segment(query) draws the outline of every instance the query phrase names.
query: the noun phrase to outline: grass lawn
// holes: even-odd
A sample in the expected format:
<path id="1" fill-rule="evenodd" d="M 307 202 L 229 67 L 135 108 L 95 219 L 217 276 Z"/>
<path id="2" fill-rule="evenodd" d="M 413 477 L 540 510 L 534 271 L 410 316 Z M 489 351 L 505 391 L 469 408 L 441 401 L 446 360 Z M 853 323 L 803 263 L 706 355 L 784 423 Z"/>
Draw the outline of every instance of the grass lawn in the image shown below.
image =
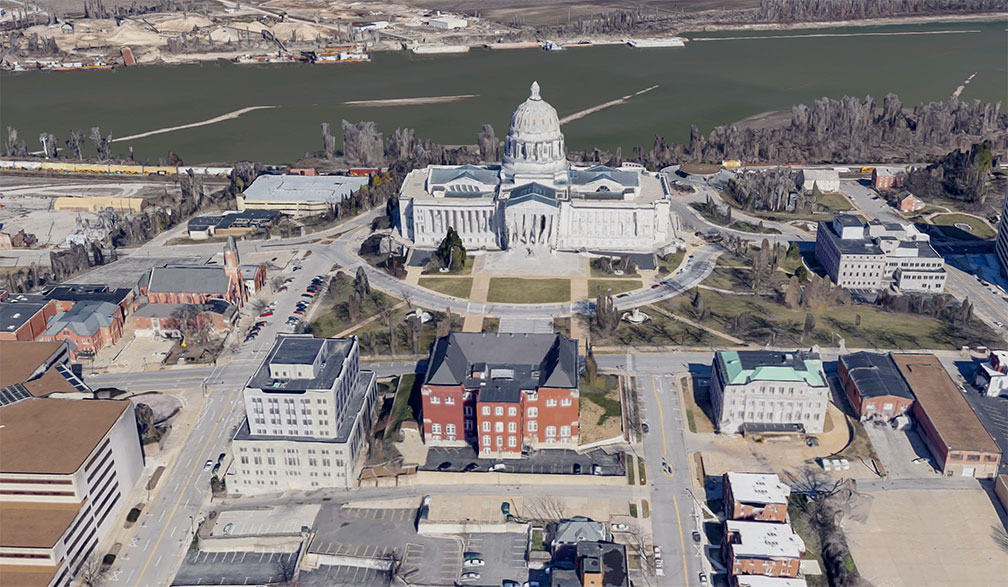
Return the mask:
<path id="1" fill-rule="evenodd" d="M 619 394 L 619 384 L 617 375 L 599 375 L 591 384 L 582 379 L 580 387 L 580 397 L 597 405 L 603 409 L 603 413 L 599 417 L 597 424 L 601 425 L 609 418 L 621 419 L 622 409 Z"/>
<path id="2" fill-rule="evenodd" d="M 492 303 L 543 303 L 568 302 L 571 298 L 570 279 L 534 279 L 499 277 L 490 278 L 487 300 Z"/>
<path id="3" fill-rule="evenodd" d="M 692 376 L 688 375 L 679 379 L 679 387 L 685 400 L 687 420 L 690 432 L 713 433 L 715 428 L 710 416 L 713 414 L 713 408 L 710 400 L 709 389 L 697 386 Z"/>
<path id="4" fill-rule="evenodd" d="M 612 333 L 603 332 L 592 317 L 585 318 L 580 316 L 576 319 L 588 320 L 584 325 L 589 330 L 593 345 L 618 345 L 641 346 L 668 345 L 705 345 L 716 342 L 720 344 L 725 343 L 722 339 L 705 331 L 681 322 L 676 321 L 649 307 L 644 307 L 640 309 L 652 318 L 641 324 L 633 324 L 621 320 Z M 708 292 L 703 292 L 704 300 Z"/>
<path id="5" fill-rule="evenodd" d="M 402 423 L 415 418 L 411 400 L 415 390 L 418 394 L 419 390 L 413 388 L 417 387 L 418 380 L 415 374 L 411 373 L 403 375 L 400 379 L 389 417 L 389 423 L 385 430 L 385 438 L 398 438 L 394 435 L 397 434 Z"/>
<path id="6" fill-rule="evenodd" d="M 474 263 L 474 256 L 467 254 L 463 267 L 457 270 L 442 272 L 435 268 L 429 265 L 422 270 L 421 275 L 471 275 Z"/>
<path id="7" fill-rule="evenodd" d="M 356 329 L 352 334 L 360 337 L 361 354 L 374 357 L 381 355 L 426 354 L 435 338 L 438 323 L 447 319 L 444 312 L 430 311 L 432 319 L 420 327 L 418 337 L 414 337 L 412 326 L 407 320 L 407 314 L 416 311 L 404 305 L 392 313 L 387 319 L 383 316 Z M 451 319 L 451 330 L 458 331 L 462 330 L 463 320 L 462 315 L 453 313 Z"/>
<path id="8" fill-rule="evenodd" d="M 640 485 L 647 485 L 647 479 L 645 459 L 639 456 L 638 460 L 639 482 Z"/>
<path id="9" fill-rule="evenodd" d="M 811 518 L 806 508 L 814 507 L 808 501 L 808 496 L 793 493 L 789 499 L 788 512 L 793 530 L 801 537 L 805 544 L 806 552 L 804 558 L 818 560 L 819 566 L 825 572 L 822 558 L 822 549 L 819 535 L 811 525 Z M 809 587 L 826 587 L 828 583 L 825 573 L 821 575 L 805 575 Z"/>
<path id="10" fill-rule="evenodd" d="M 326 294 L 318 304 L 322 305 L 316 313 L 316 318 L 309 324 L 309 331 L 317 337 L 334 337 L 349 328 L 379 313 L 381 309 L 394 306 L 400 300 L 373 289 L 370 294 L 361 302 L 359 314 L 355 321 L 351 319 L 348 300 L 353 290 L 353 277 L 340 273 L 333 278 Z"/>
<path id="11" fill-rule="evenodd" d="M 685 251 L 677 251 L 677 252 L 662 256 L 656 255 L 657 268 L 659 275 L 666 275 L 676 270 L 681 264 L 685 255 Z"/>
<path id="12" fill-rule="evenodd" d="M 994 230 L 986 223 L 974 217 L 962 214 L 939 214 L 934 217 L 931 222 L 936 225 L 955 227 L 956 224 L 965 224 L 971 227 L 973 230 L 962 230 L 967 234 L 985 240 L 994 238 L 996 234 Z"/>
<path id="13" fill-rule="evenodd" d="M 536 551 L 545 551 L 546 549 L 543 543 L 543 529 L 533 529 L 531 535 L 531 550 Z"/>
<path id="14" fill-rule="evenodd" d="M 803 339 L 802 335 L 807 309 L 792 310 L 764 296 L 725 294 L 705 289 L 701 294 L 710 316 L 705 325 L 727 332 L 745 340 L 762 344 L 767 343 L 774 332 L 776 346 L 796 346 L 805 347 L 815 344 L 834 346 L 839 343 L 833 336 L 844 338 L 848 347 L 863 348 L 932 349 L 958 349 L 964 346 L 990 346 L 996 343 L 996 335 L 987 326 L 977 320 L 973 321 L 968 328 L 962 328 L 924 316 L 888 312 L 876 307 L 864 305 L 849 305 L 829 307 L 812 312 L 816 322 L 816 329 Z M 698 312 L 691 305 L 692 296 L 688 293 L 657 304 L 667 311 L 698 320 Z M 742 331 L 733 329 L 733 319 L 743 311 L 749 311 L 751 318 L 749 327 Z M 855 325 L 859 314 L 861 318 L 860 326 Z"/>
<path id="15" fill-rule="evenodd" d="M 418 284 L 419 286 L 450 296 L 463 299 L 468 299 L 472 288 L 473 278 L 469 277 L 420 277 Z"/>
<path id="16" fill-rule="evenodd" d="M 745 221 L 739 220 L 735 220 L 726 226 L 721 219 L 710 214 L 703 203 L 694 202 L 688 205 L 696 210 L 706 220 L 720 226 L 725 226 L 731 229 L 745 232 L 769 234 L 780 234 L 780 231 L 774 228 L 762 226 Z"/>
<path id="17" fill-rule="evenodd" d="M 588 282 L 589 298 L 594 299 L 603 294 L 608 292 L 613 295 L 642 288 L 642 283 L 640 280 L 628 279 L 590 279 Z"/>
<path id="18" fill-rule="evenodd" d="M 852 210 L 853 206 L 848 198 L 844 194 L 837 192 L 826 192 L 820 194 L 817 203 L 824 211 L 831 212 L 840 212 Z"/>
<path id="19" fill-rule="evenodd" d="M 563 335 L 569 338 L 571 335 L 571 317 L 553 317 L 553 325 L 554 331 Z"/>
<path id="20" fill-rule="evenodd" d="M 640 277 L 639 273 L 635 271 L 628 273 L 617 274 L 609 271 L 609 264 L 607 260 L 600 258 L 590 260 L 591 272 L 591 277 Z M 613 261 L 613 265 L 622 265 L 622 261 Z"/>
<path id="21" fill-rule="evenodd" d="M 495 333 L 499 332 L 500 318 L 494 317 L 483 317 L 481 332 Z"/>
<path id="22" fill-rule="evenodd" d="M 635 471 L 632 465 L 632 458 L 627 454 L 627 464 L 626 468 L 628 484 L 631 485 L 636 485 Z"/>

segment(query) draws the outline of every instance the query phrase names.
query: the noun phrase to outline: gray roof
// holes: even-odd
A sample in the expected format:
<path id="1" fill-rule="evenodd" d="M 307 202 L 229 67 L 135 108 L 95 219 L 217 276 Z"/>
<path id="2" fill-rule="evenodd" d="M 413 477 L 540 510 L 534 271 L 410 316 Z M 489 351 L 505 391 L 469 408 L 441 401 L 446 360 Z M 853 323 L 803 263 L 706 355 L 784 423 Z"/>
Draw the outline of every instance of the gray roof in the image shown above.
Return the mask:
<path id="1" fill-rule="evenodd" d="M 149 303 L 142 306 L 134 312 L 134 316 L 147 317 L 172 317 L 177 310 L 184 307 L 193 306 L 197 308 L 200 313 L 207 312 L 212 312 L 228 316 L 234 313 L 237 309 L 234 305 L 224 300 L 211 299 L 205 304 L 182 304 L 160 303 Z"/>
<path id="2" fill-rule="evenodd" d="M 462 165 L 462 166 L 442 168 L 433 168 L 430 170 L 429 181 L 431 185 L 439 185 L 446 184 L 459 179 L 470 178 L 481 183 L 490 184 L 497 184 L 499 181 L 499 170 L 495 168 L 485 167 L 470 165 Z"/>
<path id="3" fill-rule="evenodd" d="M 839 214 L 834 217 L 834 221 L 843 226 L 863 226 L 861 219 L 856 216 L 849 214 Z"/>
<path id="4" fill-rule="evenodd" d="M 290 393 L 299 393 L 312 389 L 331 389 L 341 372 L 344 360 L 351 351 L 356 338 L 338 339 L 327 339 L 315 338 L 309 335 L 278 335 L 266 359 L 260 366 L 248 383 L 248 387 L 260 389 L 265 392 Z M 269 366 L 274 363 L 291 364 L 310 364 L 319 352 L 324 353 L 324 362 L 316 377 L 312 379 L 274 379 L 270 374 Z"/>
<path id="5" fill-rule="evenodd" d="M 467 333 L 455 332 L 436 340 L 430 359 L 424 383 L 432 385 L 457 385 L 464 382 L 468 387 L 481 387 L 480 401 L 516 401 L 515 396 L 520 390 L 540 387 L 574 389 L 578 387 L 577 342 L 558 334 Z M 475 380 L 471 377 L 472 366 L 482 362 L 491 374 L 497 369 L 509 369 L 514 372 L 510 378 Z"/>
<path id="6" fill-rule="evenodd" d="M 329 202 L 335 203 L 347 198 L 354 192 L 369 182 L 369 177 L 327 175 L 313 176 L 289 175 L 260 175 L 242 194 L 246 201 Z"/>
<path id="7" fill-rule="evenodd" d="M 583 516 L 575 516 L 568 520 L 561 521 L 557 524 L 556 533 L 553 542 L 556 544 L 574 544 L 584 541 L 605 541 L 607 538 L 607 532 L 604 524 Z"/>
<path id="8" fill-rule="evenodd" d="M 57 313 L 50 321 L 44 335 L 49 336 L 54 336 L 67 328 L 79 336 L 91 336 L 102 327 L 111 325 L 120 308 L 116 304 L 102 301 L 82 301 L 75 303 L 70 310 Z"/>
<path id="9" fill-rule="evenodd" d="M 170 264 L 162 267 L 152 268 L 148 287 L 148 292 L 226 294 L 229 290 L 231 281 L 222 265 L 200 265 Z"/>
<path id="10" fill-rule="evenodd" d="M 819 221 L 817 230 L 817 234 L 823 234 L 831 241 L 842 254 L 861 255 L 883 255 L 881 247 L 871 240 L 866 238 L 850 239 L 845 239 L 841 238 L 834 229 L 834 222 Z M 847 226 L 862 225 L 855 217 L 856 225 L 846 224 Z M 847 223 L 847 217 L 846 216 L 840 223 Z"/>
<path id="11" fill-rule="evenodd" d="M 856 387 L 861 397 L 874 397 L 891 396 L 914 400 L 915 397 L 899 371 L 888 355 L 872 353 L 862 351 L 842 356 L 839 358 Z"/>
<path id="12" fill-rule="evenodd" d="M 216 215 L 207 215 L 195 217 L 188 221 L 187 226 L 188 231 L 205 230 L 210 227 L 214 227 L 218 229 L 247 227 L 252 228 L 267 226 L 282 214 L 275 210 L 249 209 L 239 212 L 228 212 Z"/>
<path id="13" fill-rule="evenodd" d="M 256 265 L 247 264 L 240 266 L 241 275 L 243 279 L 253 279 L 256 275 L 260 266 Z"/>
<path id="14" fill-rule="evenodd" d="M 110 289 L 107 285 L 84 284 L 66 284 L 55 286 L 43 295 L 48 299 L 53 299 L 63 301 L 71 301 L 75 302 L 91 300 L 96 301 L 104 301 L 116 304 L 121 304 L 133 289 L 129 288 L 120 288 Z"/>
<path id="15" fill-rule="evenodd" d="M 12 332 L 18 329 L 42 309 L 50 301 L 39 295 L 31 294 L 19 294 L 11 296 L 7 301 L 0 303 L 0 331 L 7 332 Z"/>
<path id="16" fill-rule="evenodd" d="M 584 185 L 602 179 L 608 179 L 627 187 L 635 187 L 639 186 L 640 180 L 640 176 L 639 172 L 621 170 L 606 166 L 598 165 L 584 170 L 572 169 L 569 173 L 569 180 L 572 185 Z"/>

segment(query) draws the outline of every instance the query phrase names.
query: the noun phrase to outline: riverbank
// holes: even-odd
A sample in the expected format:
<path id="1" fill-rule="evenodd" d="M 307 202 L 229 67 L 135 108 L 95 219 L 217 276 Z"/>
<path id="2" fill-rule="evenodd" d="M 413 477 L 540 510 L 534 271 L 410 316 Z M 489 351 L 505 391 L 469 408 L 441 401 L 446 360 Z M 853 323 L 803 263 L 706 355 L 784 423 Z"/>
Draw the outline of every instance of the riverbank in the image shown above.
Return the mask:
<path id="1" fill-rule="evenodd" d="M 685 35 L 707 32 L 738 31 L 771 31 L 812 30 L 855 27 L 882 27 L 902 25 L 984 22 L 1002 22 L 1008 19 L 1008 12 L 959 15 L 937 15 L 893 17 L 874 19 L 834 21 L 820 21 L 793 23 L 724 24 L 713 24 L 700 27 L 683 29 L 680 33 Z"/>

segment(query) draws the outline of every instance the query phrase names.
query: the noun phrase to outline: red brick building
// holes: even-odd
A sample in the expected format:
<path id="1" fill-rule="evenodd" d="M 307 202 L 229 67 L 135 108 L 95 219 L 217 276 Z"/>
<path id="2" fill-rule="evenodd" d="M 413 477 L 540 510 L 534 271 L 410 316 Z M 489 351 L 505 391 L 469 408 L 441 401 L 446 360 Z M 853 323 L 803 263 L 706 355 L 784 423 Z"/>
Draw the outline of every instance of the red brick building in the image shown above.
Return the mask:
<path id="1" fill-rule="evenodd" d="M 249 294 L 244 281 L 236 243 L 233 236 L 229 236 L 224 247 L 224 265 L 205 265 L 171 264 L 153 268 L 139 285 L 140 295 L 147 296 L 149 303 L 186 304 L 204 304 L 213 299 L 220 299 L 241 307 L 248 298 Z M 260 280 L 265 282 L 265 270 L 262 270 Z"/>
<path id="2" fill-rule="evenodd" d="M 740 473 L 728 472 L 723 476 L 723 497 L 727 519 L 783 523 L 787 523 L 787 507 L 791 487 L 781 482 L 777 474 Z"/>
<path id="3" fill-rule="evenodd" d="M 894 168 L 882 167 L 876 167 L 872 172 L 872 184 L 877 189 L 893 189 L 903 187 L 906 177 L 906 172 Z"/>
<path id="4" fill-rule="evenodd" d="M 15 294 L 0 304 L 0 341 L 34 341 L 45 332 L 48 322 L 58 311 L 56 302 L 35 294 Z"/>
<path id="5" fill-rule="evenodd" d="M 99 301 L 81 301 L 74 304 L 70 310 L 59 313 L 53 317 L 40 340 L 49 342 L 68 341 L 71 360 L 76 360 L 83 356 L 93 357 L 103 348 L 113 345 L 121 338 L 124 323 L 118 306 L 109 302 Z"/>
<path id="6" fill-rule="evenodd" d="M 136 335 L 181 338 L 185 332 L 205 332 L 210 339 L 225 336 L 233 327 L 239 318 L 236 306 L 222 300 L 211 300 L 207 304 L 197 305 L 153 303 L 140 306 L 132 316 L 131 321 Z"/>
<path id="7" fill-rule="evenodd" d="M 908 192 L 907 192 L 900 195 L 897 200 L 897 208 L 902 212 L 915 212 L 921 210 L 926 207 L 926 204 L 919 198 Z"/>
<path id="8" fill-rule="evenodd" d="M 572 448 L 577 446 L 579 437 L 578 351 L 576 341 L 557 334 L 452 333 L 435 341 L 422 388 L 423 432 L 427 444 L 445 446 L 474 446 L 481 456 L 504 458 L 520 457 L 523 448 Z"/>
<path id="9" fill-rule="evenodd" d="M 891 359 L 888 355 L 863 352 L 858 352 L 841 356 L 838 363 L 838 376 L 846 396 L 858 418 L 862 421 L 874 418 L 887 421 L 908 411 L 914 403 L 914 395 Z"/>
<path id="10" fill-rule="evenodd" d="M 1002 453 L 994 439 L 983 424 L 937 357 L 932 354 L 894 354 L 890 356 L 916 397 L 912 411 L 919 432 L 935 459 L 936 468 L 947 476 L 961 476 L 981 478 L 994 478 L 998 473 Z"/>
<path id="11" fill-rule="evenodd" d="M 804 542 L 787 524 L 729 520 L 725 522 L 725 529 L 722 553 L 731 575 L 760 575 L 772 577 L 798 577 L 800 561 L 805 552 Z"/>

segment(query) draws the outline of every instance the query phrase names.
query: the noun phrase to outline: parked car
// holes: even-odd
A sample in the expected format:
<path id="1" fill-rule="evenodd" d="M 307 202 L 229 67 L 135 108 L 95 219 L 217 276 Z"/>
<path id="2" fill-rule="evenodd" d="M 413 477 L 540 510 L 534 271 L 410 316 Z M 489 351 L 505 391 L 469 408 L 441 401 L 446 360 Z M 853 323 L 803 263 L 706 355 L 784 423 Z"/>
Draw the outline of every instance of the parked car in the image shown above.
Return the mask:
<path id="1" fill-rule="evenodd" d="M 438 465 L 437 470 L 440 471 L 445 471 L 452 467 L 452 463 L 448 461 L 446 461 Z"/>
<path id="2" fill-rule="evenodd" d="M 647 433 L 649 432 L 649 427 L 647 423 L 646 422 L 642 422 L 641 425 L 642 432 L 646 434 Z"/>
<path id="3" fill-rule="evenodd" d="M 285 285 L 284 285 L 275 290 L 279 293 L 280 292 L 284 292 L 288 291 L 288 287 Z"/>
<path id="4" fill-rule="evenodd" d="M 301 297 L 305 297 L 310 298 L 314 297 L 313 294 L 309 293 L 305 293 L 301 294 Z"/>
<path id="5" fill-rule="evenodd" d="M 613 523 L 610 527 L 612 532 L 624 532 L 628 531 L 628 525 L 623 523 Z"/>
<path id="6" fill-rule="evenodd" d="M 272 317 L 273 313 L 271 309 L 270 311 L 266 311 L 260 314 L 258 318 L 265 318 Z"/>
<path id="7" fill-rule="evenodd" d="M 465 572 L 460 575 L 460 579 L 464 581 L 469 580 L 477 580 L 480 578 L 480 574 L 476 572 Z"/>
<path id="8" fill-rule="evenodd" d="M 693 531 L 692 533 L 692 537 L 694 541 L 695 542 L 700 543 L 702 539 L 702 537 L 699 531 Z"/>
<path id="9" fill-rule="evenodd" d="M 463 567 L 481 567 L 485 565 L 484 559 L 474 558 L 463 561 Z"/>
<path id="10" fill-rule="evenodd" d="M 226 453 L 220 453 L 218 458 L 218 462 L 222 462 L 225 458 L 226 457 Z"/>
<path id="11" fill-rule="evenodd" d="M 216 475 L 219 471 L 221 466 L 221 463 L 217 463 L 213 466 L 212 470 L 212 474 Z"/>
<path id="12" fill-rule="evenodd" d="M 207 460 L 204 465 L 203 469 L 204 471 L 208 471 L 212 469 L 215 463 L 211 460 Z"/>
<path id="13" fill-rule="evenodd" d="M 698 577 L 700 584 L 707 584 L 708 580 L 706 574 L 703 571 L 699 572 Z"/>

